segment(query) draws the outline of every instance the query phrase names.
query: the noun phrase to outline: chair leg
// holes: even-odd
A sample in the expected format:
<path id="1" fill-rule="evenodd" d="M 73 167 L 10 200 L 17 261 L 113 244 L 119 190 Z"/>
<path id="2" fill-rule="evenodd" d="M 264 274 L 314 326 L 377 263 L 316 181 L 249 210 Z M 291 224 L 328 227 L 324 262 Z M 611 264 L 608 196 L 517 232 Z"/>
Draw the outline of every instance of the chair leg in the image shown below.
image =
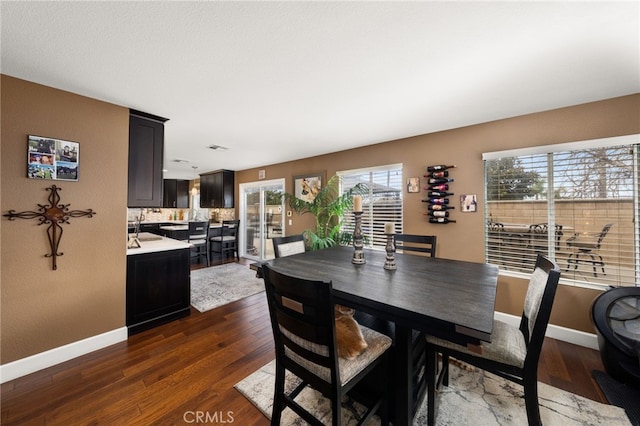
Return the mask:
<path id="1" fill-rule="evenodd" d="M 428 426 L 432 426 L 435 425 L 435 393 L 436 383 L 438 379 L 437 362 L 437 352 L 427 343 L 426 353 L 427 395 L 427 422 Z"/>
<path id="2" fill-rule="evenodd" d="M 537 388 L 537 377 L 534 376 L 533 378 L 524 377 L 524 391 L 525 401 L 528 423 L 531 426 L 540 426 L 542 425 L 539 408 Z"/>
<path id="3" fill-rule="evenodd" d="M 279 363 L 276 363 L 276 370 L 274 392 L 274 401 L 272 410 L 271 425 L 280 425 L 282 411 L 284 408 L 284 395 L 285 373 L 285 369 L 277 365 Z"/>

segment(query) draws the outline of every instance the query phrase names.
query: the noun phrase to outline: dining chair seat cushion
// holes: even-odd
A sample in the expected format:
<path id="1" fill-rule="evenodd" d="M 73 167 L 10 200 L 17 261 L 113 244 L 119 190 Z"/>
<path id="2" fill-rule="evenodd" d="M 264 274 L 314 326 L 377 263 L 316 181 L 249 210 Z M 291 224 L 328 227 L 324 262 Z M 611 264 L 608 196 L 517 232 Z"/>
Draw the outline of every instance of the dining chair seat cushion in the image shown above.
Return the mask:
<path id="1" fill-rule="evenodd" d="M 482 351 L 479 353 L 469 350 L 466 346 L 461 346 L 447 340 L 428 335 L 426 338 L 427 342 L 473 356 L 490 360 L 522 368 L 524 364 L 527 352 L 527 348 L 524 336 L 518 328 L 498 320 L 494 320 L 490 343 L 486 342 L 482 342 Z"/>
<path id="2" fill-rule="evenodd" d="M 191 235 L 189 236 L 189 240 L 193 241 L 196 240 L 205 240 L 207 239 L 207 235 L 205 234 L 200 234 L 196 235 Z"/>
<path id="3" fill-rule="evenodd" d="M 345 385 L 372 362 L 384 353 L 391 345 L 392 341 L 390 337 L 363 326 L 361 326 L 363 336 L 368 346 L 359 356 L 352 360 L 340 357 L 338 359 L 341 385 Z M 285 346 L 285 355 L 307 370 L 329 383 L 331 382 L 329 368 L 318 365 L 296 354 Z M 328 347 L 311 342 L 296 335 L 281 327 L 282 333 L 295 343 L 308 350 L 321 355 L 328 356 Z"/>
<path id="4" fill-rule="evenodd" d="M 305 246 L 304 241 L 295 241 L 290 243 L 278 244 L 279 257 L 284 257 L 305 252 Z"/>
<path id="5" fill-rule="evenodd" d="M 216 236 L 211 238 L 211 241 L 235 241 L 236 237 L 235 236 L 227 235 L 225 236 Z"/>
<path id="6" fill-rule="evenodd" d="M 196 240 L 192 239 L 188 241 L 191 246 L 204 245 L 208 244 L 206 239 L 198 239 Z"/>

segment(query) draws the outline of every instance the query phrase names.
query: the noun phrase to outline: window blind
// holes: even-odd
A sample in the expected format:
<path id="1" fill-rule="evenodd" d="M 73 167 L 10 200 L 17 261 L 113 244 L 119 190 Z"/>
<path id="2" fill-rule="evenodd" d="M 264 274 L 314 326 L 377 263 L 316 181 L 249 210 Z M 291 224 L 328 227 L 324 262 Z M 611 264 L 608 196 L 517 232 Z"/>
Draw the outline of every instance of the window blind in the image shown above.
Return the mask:
<path id="1" fill-rule="evenodd" d="M 402 232 L 402 200 L 403 188 L 402 167 L 401 163 L 373 168 L 337 172 L 341 179 L 341 192 L 347 191 L 359 183 L 366 185 L 368 192 L 363 198 L 362 230 L 365 247 L 384 247 L 386 243 L 386 237 L 384 233 L 384 224 L 388 222 L 394 223 L 396 232 Z M 343 219 L 343 231 L 348 232 L 353 232 L 353 212 L 349 211 Z"/>
<path id="2" fill-rule="evenodd" d="M 563 281 L 584 282 L 597 285 L 634 286 L 638 272 L 637 258 L 638 234 L 636 217 L 638 213 L 637 145 L 613 145 L 604 142 L 601 146 L 591 144 L 586 148 L 522 155 L 485 157 L 486 235 L 486 261 L 499 265 L 500 269 L 522 272 L 531 272 L 537 253 L 548 255 L 561 265 Z"/>

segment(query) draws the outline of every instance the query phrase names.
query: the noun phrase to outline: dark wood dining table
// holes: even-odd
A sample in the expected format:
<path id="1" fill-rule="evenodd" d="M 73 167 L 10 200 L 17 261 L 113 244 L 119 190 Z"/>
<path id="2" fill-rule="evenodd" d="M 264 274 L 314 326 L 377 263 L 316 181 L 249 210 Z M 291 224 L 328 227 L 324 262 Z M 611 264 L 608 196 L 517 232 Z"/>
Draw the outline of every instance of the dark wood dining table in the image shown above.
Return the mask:
<path id="1" fill-rule="evenodd" d="M 396 253 L 395 258 L 397 270 L 387 270 L 383 268 L 386 252 L 365 249 L 366 264 L 352 264 L 353 247 L 334 247 L 266 261 L 275 269 L 283 273 L 308 279 L 332 281 L 335 302 L 366 312 L 378 318 L 395 323 L 395 347 L 398 355 L 393 370 L 395 388 L 391 392 L 395 394 L 394 425 L 412 425 L 414 411 L 412 357 L 412 330 L 417 330 L 463 344 L 481 345 L 481 341 L 490 341 L 493 326 L 498 270 L 495 265 Z"/>

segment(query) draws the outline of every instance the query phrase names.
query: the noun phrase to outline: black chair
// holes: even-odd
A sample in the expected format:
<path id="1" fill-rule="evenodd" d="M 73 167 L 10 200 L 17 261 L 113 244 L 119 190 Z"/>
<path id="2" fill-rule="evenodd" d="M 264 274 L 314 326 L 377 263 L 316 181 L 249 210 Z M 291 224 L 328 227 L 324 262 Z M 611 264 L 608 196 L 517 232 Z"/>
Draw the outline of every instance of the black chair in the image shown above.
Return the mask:
<path id="1" fill-rule="evenodd" d="M 191 258 L 199 259 L 199 258 L 204 256 L 208 267 L 210 265 L 209 260 L 209 221 L 190 221 L 188 224 L 188 238 L 187 242 L 191 245 Z"/>
<path id="2" fill-rule="evenodd" d="M 239 236 L 240 220 L 223 220 L 222 227 L 220 234 L 215 236 L 210 237 L 210 252 L 213 257 L 213 253 L 220 253 L 224 261 L 227 258 L 229 254 L 234 255 L 235 259 L 239 262 Z"/>
<path id="3" fill-rule="evenodd" d="M 412 340 L 411 345 L 412 356 L 411 360 L 413 373 L 412 379 L 414 414 L 417 410 L 423 397 L 426 389 L 426 374 L 424 374 L 426 361 L 426 333 L 413 329 L 411 337 Z M 431 257 L 435 257 L 437 242 L 437 236 L 401 234 L 395 235 L 397 241 L 402 241 L 403 245 L 399 248 L 408 254 L 414 252 L 420 255 L 423 253 L 427 254 Z M 366 312 L 356 311 L 354 318 L 360 323 L 379 332 L 395 337 L 395 323 L 374 316 Z M 395 344 L 390 355 L 391 363 L 396 362 Z M 394 377 L 390 377 L 391 382 L 397 379 Z M 391 388 L 396 388 L 393 384 Z"/>
<path id="4" fill-rule="evenodd" d="M 318 391 L 331 400 L 332 425 L 341 425 L 341 399 L 359 382 L 370 374 L 378 373 L 379 368 L 384 372 L 378 375 L 384 379 L 387 367 L 386 353 L 391 344 L 391 338 L 364 327 L 360 327 L 368 345 L 367 349 L 353 360 L 339 358 L 336 340 L 334 305 L 331 282 L 315 281 L 284 275 L 267 265 L 262 266 L 276 352 L 276 368 L 275 391 L 271 425 L 280 425 L 282 411 L 288 407 L 308 423 L 319 426 L 325 425 L 294 399 L 308 385 Z M 358 424 L 368 421 L 377 412 L 384 425 L 388 424 L 387 386 L 384 380 L 377 382 L 381 390 L 372 397 L 358 401 L 365 404 L 367 410 Z M 285 390 L 285 369 L 303 381 L 288 395 Z M 350 396 L 358 400 L 352 391 Z"/>
<path id="5" fill-rule="evenodd" d="M 548 223 L 530 224 L 529 233 L 530 238 L 528 248 L 532 249 L 535 253 L 540 252 L 544 254 L 548 254 L 548 237 L 549 227 Z M 559 224 L 554 224 L 554 242 L 556 251 L 560 250 L 560 244 L 563 233 L 563 225 Z"/>
<path id="6" fill-rule="evenodd" d="M 597 266 L 601 267 L 603 275 L 606 275 L 604 268 L 605 264 L 602 257 L 598 252 L 601 248 L 602 242 L 609 231 L 614 224 L 610 223 L 605 225 L 600 233 L 592 234 L 580 234 L 576 233 L 573 237 L 568 238 L 566 243 L 568 247 L 576 248 L 577 251 L 570 254 L 567 260 L 567 272 L 569 269 L 571 264 L 574 264 L 574 269 L 576 269 L 580 263 L 591 263 L 593 268 L 593 273 L 596 278 L 597 276 Z M 590 259 L 579 258 L 582 255 L 589 255 Z M 600 260 L 595 260 L 597 255 Z"/>
<path id="7" fill-rule="evenodd" d="M 274 251 L 274 254 L 276 258 L 288 256 L 295 254 L 303 253 L 306 251 L 304 239 L 304 235 L 302 234 L 293 235 L 284 237 L 277 237 L 272 239 Z"/>
<path id="8" fill-rule="evenodd" d="M 479 353 L 444 339 L 432 336 L 427 336 L 428 425 L 435 425 L 435 389 L 441 384 L 448 385 L 448 366 L 450 356 L 524 386 L 524 397 L 529 425 L 541 425 L 538 401 L 537 384 L 537 375 L 538 363 L 560 275 L 559 267 L 556 263 L 539 254 L 530 280 L 524 303 L 524 308 L 519 327 L 495 320 L 490 343 L 483 342 L 481 352 Z M 442 368 L 438 375 L 437 353 L 442 354 Z"/>
<path id="9" fill-rule="evenodd" d="M 487 225 L 487 254 L 489 262 L 501 262 L 504 264 L 503 252 L 504 240 L 504 224 L 497 222 L 490 221 Z"/>
<path id="10" fill-rule="evenodd" d="M 413 251 L 414 252 L 429 254 L 431 257 L 435 257 L 437 237 L 432 235 L 422 235 L 400 234 L 395 234 L 396 248 L 405 252 Z M 397 242 L 401 242 L 402 244 L 398 246 Z"/>

